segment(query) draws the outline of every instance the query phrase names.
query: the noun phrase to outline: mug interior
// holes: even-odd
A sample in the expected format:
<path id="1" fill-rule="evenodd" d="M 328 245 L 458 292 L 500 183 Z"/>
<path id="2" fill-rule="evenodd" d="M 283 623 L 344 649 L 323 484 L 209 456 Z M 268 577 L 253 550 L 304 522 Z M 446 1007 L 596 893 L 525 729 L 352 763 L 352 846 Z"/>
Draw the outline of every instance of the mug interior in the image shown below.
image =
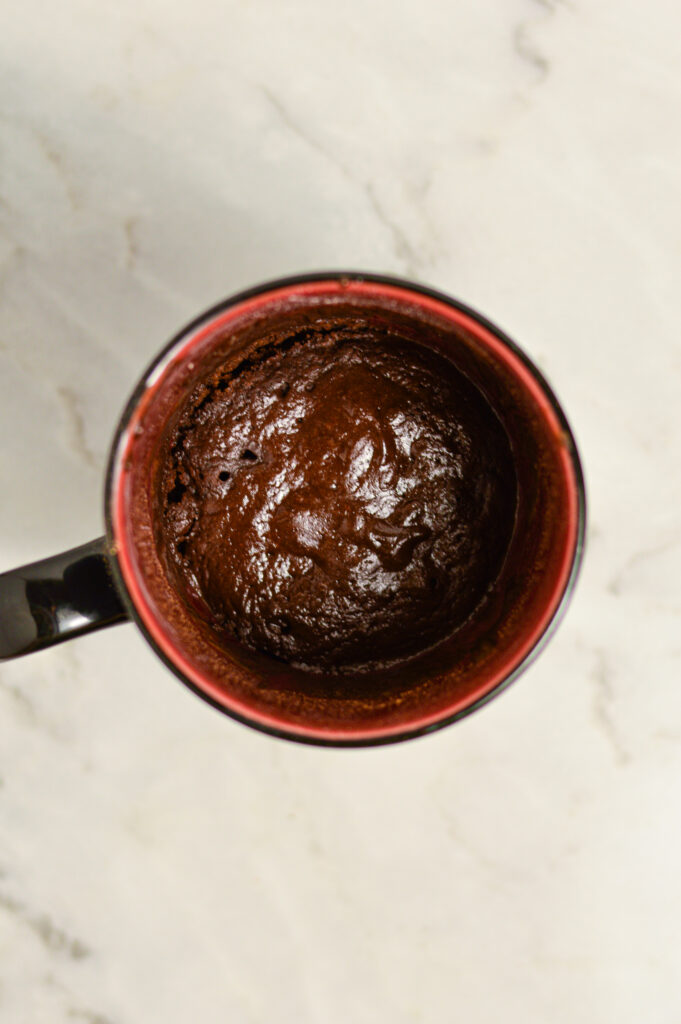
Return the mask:
<path id="1" fill-rule="evenodd" d="M 496 329 L 468 309 L 443 296 L 393 280 L 354 275 L 327 275 L 278 283 L 232 299 L 203 316 L 174 339 L 144 375 L 122 418 L 110 463 L 107 492 L 107 520 L 120 583 L 132 613 L 153 646 L 180 678 L 220 709 L 263 730 L 308 742 L 352 745 L 401 739 L 443 725 L 478 707 L 518 674 L 547 632 L 575 576 L 583 541 L 584 519 L 583 485 L 577 453 L 568 425 L 546 382 L 523 354 Z M 226 362 L 236 366 L 263 345 L 273 332 L 295 332 L 313 325 L 320 316 L 342 323 L 353 317 L 375 329 L 438 351 L 479 388 L 497 414 L 510 440 L 519 491 L 515 525 L 503 567 L 487 598 L 461 627 L 438 646 L 387 670 L 354 676 L 302 671 L 216 635 L 207 621 L 189 606 L 168 574 L 157 547 L 154 496 L 161 444 L 201 371 L 201 375 Z"/>

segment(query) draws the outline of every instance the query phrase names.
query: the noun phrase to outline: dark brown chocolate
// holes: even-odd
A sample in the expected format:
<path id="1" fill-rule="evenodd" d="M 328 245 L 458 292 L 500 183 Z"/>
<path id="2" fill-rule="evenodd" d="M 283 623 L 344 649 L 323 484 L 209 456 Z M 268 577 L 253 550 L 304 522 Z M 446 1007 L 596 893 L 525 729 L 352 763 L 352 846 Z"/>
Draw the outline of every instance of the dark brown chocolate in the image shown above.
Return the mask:
<path id="1" fill-rule="evenodd" d="M 158 477 L 157 514 L 159 548 L 169 572 L 190 603 L 202 602 L 218 633 L 225 632 L 248 646 L 299 667 L 314 670 L 352 672 L 381 668 L 417 654 L 451 635 L 481 602 L 499 572 L 512 533 L 516 501 L 516 484 L 510 445 L 500 422 L 478 389 L 443 356 L 409 342 L 356 326 L 312 329 L 267 345 L 235 369 L 219 368 L 197 384 L 166 438 Z"/>

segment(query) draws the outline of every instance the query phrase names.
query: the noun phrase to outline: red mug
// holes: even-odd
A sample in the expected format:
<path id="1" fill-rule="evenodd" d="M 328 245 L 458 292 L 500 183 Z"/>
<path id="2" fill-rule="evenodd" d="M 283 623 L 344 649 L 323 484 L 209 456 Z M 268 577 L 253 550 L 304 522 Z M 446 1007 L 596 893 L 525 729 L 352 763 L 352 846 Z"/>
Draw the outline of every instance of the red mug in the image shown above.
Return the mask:
<path id="1" fill-rule="evenodd" d="M 582 558 L 585 528 L 585 490 L 578 452 L 569 425 L 549 385 L 527 356 L 496 327 L 462 303 L 425 287 L 389 277 L 349 272 L 328 272 L 283 279 L 235 295 L 200 316 L 173 338 L 143 374 L 121 417 L 112 443 L 105 488 L 106 537 L 68 552 L 0 575 L 0 659 L 16 657 L 118 621 L 133 619 L 160 658 L 194 692 L 229 716 L 272 735 L 320 745 L 360 746 L 406 739 L 443 727 L 476 710 L 514 681 L 541 650 L 556 627 L 574 587 Z M 319 310 L 340 318 L 347 310 L 441 352 L 482 391 L 504 426 L 511 443 L 518 487 L 515 528 L 490 600 L 445 642 L 400 666 L 357 679 L 300 670 L 234 644 L 217 646 L 208 623 L 192 612 L 168 578 L 156 548 L 151 482 L 163 430 L 202 368 L 219 346 L 254 346 L 264 327 L 275 325 L 292 328 Z"/>

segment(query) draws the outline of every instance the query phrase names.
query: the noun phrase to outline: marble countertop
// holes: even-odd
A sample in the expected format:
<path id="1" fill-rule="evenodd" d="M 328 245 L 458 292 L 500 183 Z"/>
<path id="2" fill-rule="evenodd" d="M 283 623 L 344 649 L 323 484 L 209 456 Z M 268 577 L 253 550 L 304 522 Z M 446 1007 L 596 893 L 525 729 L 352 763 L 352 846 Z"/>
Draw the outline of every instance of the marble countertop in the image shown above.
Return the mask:
<path id="1" fill-rule="evenodd" d="M 0 572 L 100 535 L 102 476 L 113 426 L 141 369 L 174 332 L 203 308 L 243 287 L 296 271 L 346 266 L 407 276 L 442 289 L 477 307 L 516 338 L 548 375 L 569 414 L 583 453 L 590 500 L 589 550 L 575 599 L 557 637 L 519 682 L 482 712 L 433 736 L 391 748 L 324 751 L 270 739 L 218 715 L 176 682 L 129 624 L 0 666 L 0 1024 L 223 1024 L 450 1024 L 533 1024 L 677 1024 L 681 1017 L 681 823 L 681 472 L 679 285 L 681 224 L 678 45 L 681 9 L 669 0 L 646 6 L 614 0 L 423 0 L 417 5 L 365 4 L 124 0 L 108 5 L 69 0 L 56 7 L 28 0 L 5 21 L 0 42 Z"/>

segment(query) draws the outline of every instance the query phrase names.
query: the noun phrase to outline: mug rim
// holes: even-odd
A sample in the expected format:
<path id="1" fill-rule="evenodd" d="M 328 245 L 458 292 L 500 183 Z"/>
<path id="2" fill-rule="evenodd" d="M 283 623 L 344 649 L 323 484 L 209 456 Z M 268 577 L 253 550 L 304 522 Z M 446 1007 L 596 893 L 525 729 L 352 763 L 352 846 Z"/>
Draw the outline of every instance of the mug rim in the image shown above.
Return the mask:
<path id="1" fill-rule="evenodd" d="M 586 526 L 586 487 L 579 453 L 572 430 L 557 398 L 545 377 L 526 353 L 497 326 L 472 307 L 438 290 L 399 277 L 360 271 L 332 270 L 303 273 L 277 278 L 238 292 L 213 305 L 180 329 L 156 355 L 141 375 L 119 419 L 111 445 L 105 481 L 104 506 L 107 539 L 113 576 L 127 611 L 153 650 L 180 681 L 202 699 L 224 714 L 241 723 L 269 735 L 309 745 L 332 747 L 360 747 L 384 745 L 422 736 L 446 727 L 480 709 L 510 686 L 537 658 L 558 628 L 572 596 L 583 561 Z M 240 712 L 220 701 L 191 679 L 154 638 L 138 609 L 122 571 L 115 529 L 115 487 L 129 425 L 145 394 L 162 376 L 181 343 L 220 314 L 265 294 L 304 285 L 326 282 L 340 286 L 365 282 L 395 288 L 403 292 L 420 295 L 449 307 L 478 324 L 495 338 L 517 358 L 538 387 L 569 443 L 565 446 L 573 473 L 576 505 L 575 531 L 569 569 L 552 613 L 530 647 L 513 668 L 491 688 L 456 710 L 435 720 L 407 725 L 389 733 L 370 735 L 330 735 L 321 731 L 299 732 L 295 726 L 272 724 Z"/>

